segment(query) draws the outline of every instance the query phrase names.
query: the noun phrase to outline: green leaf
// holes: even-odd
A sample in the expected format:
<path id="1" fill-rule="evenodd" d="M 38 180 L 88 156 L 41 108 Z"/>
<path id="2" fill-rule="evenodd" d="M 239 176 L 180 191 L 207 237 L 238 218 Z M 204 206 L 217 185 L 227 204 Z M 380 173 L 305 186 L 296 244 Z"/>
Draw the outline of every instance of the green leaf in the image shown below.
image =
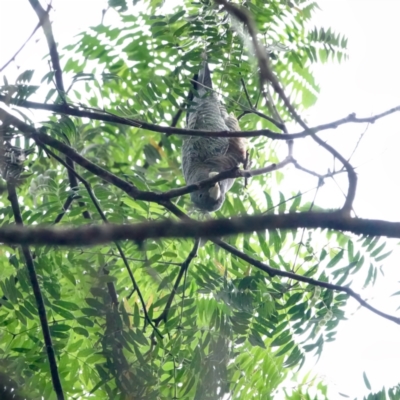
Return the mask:
<path id="1" fill-rule="evenodd" d="M 379 255 L 381 256 L 375 258 L 375 261 L 378 262 L 379 262 L 383 260 L 392 254 L 392 251 L 390 251 L 382 255 Z M 371 255 L 372 257 L 372 254 Z"/>
<path id="2" fill-rule="evenodd" d="M 350 239 L 347 244 L 348 259 L 351 264 L 354 260 L 354 245 L 352 241 Z"/>
<path id="3" fill-rule="evenodd" d="M 343 257 L 344 251 L 342 248 L 328 263 L 326 268 L 333 268 Z"/>
<path id="4" fill-rule="evenodd" d="M 371 386 L 369 381 L 365 372 L 363 372 L 363 376 L 364 382 L 367 388 L 367 389 L 371 390 Z"/>
<path id="5" fill-rule="evenodd" d="M 261 337 L 257 331 L 253 329 L 248 338 L 249 342 L 252 346 L 258 346 L 265 349 L 266 347 Z"/>
<path id="6" fill-rule="evenodd" d="M 182 10 L 173 15 L 169 18 L 169 23 L 172 24 L 176 22 L 178 20 L 184 15 L 185 15 L 186 11 L 184 10 Z"/>

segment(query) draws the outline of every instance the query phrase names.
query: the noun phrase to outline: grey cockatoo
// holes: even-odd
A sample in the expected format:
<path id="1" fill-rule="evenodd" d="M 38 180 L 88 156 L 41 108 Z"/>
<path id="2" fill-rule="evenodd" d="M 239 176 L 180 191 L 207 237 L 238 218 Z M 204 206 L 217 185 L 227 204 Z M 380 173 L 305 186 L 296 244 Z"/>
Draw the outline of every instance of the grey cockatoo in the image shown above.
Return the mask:
<path id="1" fill-rule="evenodd" d="M 242 138 L 188 136 L 184 138 L 182 150 L 182 169 L 187 184 L 193 184 L 213 176 L 223 171 L 231 169 L 246 161 L 246 140 Z M 212 82 L 208 64 L 204 61 L 197 77 L 195 76 L 193 85 L 197 92 L 193 97 L 193 102 L 187 115 L 187 129 L 193 129 L 215 131 L 241 131 L 238 122 L 232 113 L 229 115 L 225 107 L 219 100 L 217 95 L 212 89 Z M 212 212 L 218 210 L 224 202 L 226 193 L 233 185 L 235 179 L 226 179 L 211 186 L 191 193 L 191 200 L 200 210 Z"/>

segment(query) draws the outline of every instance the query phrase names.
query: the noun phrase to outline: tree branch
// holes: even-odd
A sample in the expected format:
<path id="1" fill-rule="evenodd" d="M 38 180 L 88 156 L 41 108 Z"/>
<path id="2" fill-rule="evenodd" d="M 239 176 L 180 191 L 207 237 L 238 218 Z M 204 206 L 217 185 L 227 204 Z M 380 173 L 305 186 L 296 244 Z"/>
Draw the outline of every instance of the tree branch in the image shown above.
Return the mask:
<path id="1" fill-rule="evenodd" d="M 49 17 L 49 13 L 44 10 L 38 0 L 28 0 L 36 13 L 42 26 L 43 30 L 48 46 L 55 77 L 55 82 L 58 93 L 63 102 L 66 103 L 65 95 L 65 91 L 60 60 Z M 66 163 L 70 168 L 67 170 L 71 189 L 74 190 L 79 185 L 74 174 L 73 175 L 74 167 L 73 163 L 67 156 Z M 84 219 L 91 219 L 90 213 L 86 210 L 82 212 Z M 78 202 L 82 208 L 86 205 L 82 202 Z"/>
<path id="2" fill-rule="evenodd" d="M 187 220 L 183 221 L 164 220 L 162 221 L 120 225 L 115 224 L 101 225 L 90 225 L 73 228 L 41 227 L 27 227 L 5 226 L 0 228 L 0 242 L 12 245 L 43 245 L 76 246 L 90 246 L 103 244 L 119 240 L 132 240 L 140 243 L 148 239 L 177 238 L 194 238 L 199 237 L 212 239 L 220 236 L 254 232 L 273 229 L 293 229 L 304 228 L 317 229 L 317 228 L 351 232 L 355 234 L 374 236 L 385 236 L 391 238 L 400 238 L 400 222 L 392 222 L 380 220 L 352 218 L 340 211 L 332 212 L 308 212 L 271 215 L 259 215 L 239 217 L 228 219 L 216 219 L 204 221 Z M 172 211 L 172 206 L 178 208 L 167 200 L 163 205 Z"/>
<path id="3" fill-rule="evenodd" d="M 185 261 L 181 264 L 180 269 L 172 290 L 165 307 L 163 311 L 157 318 L 153 319 L 154 323 L 158 326 L 158 324 L 162 321 L 166 322 L 173 300 L 176 294 L 181 281 L 189 266 L 192 260 L 196 257 L 199 246 L 200 239 L 195 239 L 194 245 L 191 251 Z"/>
<path id="4" fill-rule="evenodd" d="M 304 131 L 296 133 L 277 133 L 267 129 L 248 131 L 208 131 L 184 129 L 166 126 L 162 126 L 142 121 L 122 117 L 100 110 L 96 111 L 78 108 L 67 104 L 47 104 L 12 98 L 0 94 L 0 101 L 6 104 L 12 104 L 19 107 L 50 111 L 59 114 L 73 116 L 129 126 L 136 127 L 146 130 L 167 134 L 215 137 L 251 137 L 264 136 L 274 140 L 287 140 L 303 138 L 324 130 L 335 129 L 344 124 L 351 123 L 373 123 L 380 119 L 389 115 L 400 111 L 400 106 L 394 107 L 382 113 L 366 118 L 357 118 L 354 113 L 344 118 L 329 123 L 306 129 Z"/>
<path id="5" fill-rule="evenodd" d="M 44 20 L 42 17 L 29 37 L 28 38 L 16 52 L 12 57 L 4 66 L 0 68 L 0 72 L 2 72 L 18 55 L 23 49 L 26 45 L 31 39 L 39 28 L 41 27 L 44 21 Z M 47 16 L 51 8 L 51 5 L 48 5 L 47 9 L 45 12 L 45 13 Z"/>
<path id="6" fill-rule="evenodd" d="M 242 170 L 236 168 L 222 172 L 216 176 L 191 185 L 185 186 L 162 193 L 157 193 L 149 191 L 141 191 L 132 184 L 122 179 L 90 161 L 82 156 L 69 146 L 58 140 L 26 124 L 0 108 L 0 120 L 13 125 L 26 135 L 32 137 L 35 141 L 49 146 L 59 151 L 82 167 L 99 177 L 119 188 L 133 198 L 139 200 L 155 202 L 159 204 L 169 199 L 193 192 L 209 185 L 225 179 L 242 177 L 246 178 L 267 173 L 279 169 L 292 162 L 292 150 L 293 142 L 288 140 L 289 150 L 289 155 L 282 162 L 258 169 L 254 170 Z"/>
<path id="7" fill-rule="evenodd" d="M 215 244 L 218 245 L 222 248 L 269 274 L 271 277 L 276 276 L 281 276 L 308 283 L 316 286 L 320 286 L 331 290 L 335 290 L 344 292 L 358 301 L 361 305 L 380 316 L 396 323 L 396 324 L 400 324 L 400 318 L 382 312 L 371 306 L 350 288 L 335 285 L 305 277 L 291 272 L 277 270 L 253 258 L 242 252 L 218 238 L 214 238 L 209 239 Z M 165 203 L 166 208 L 184 221 L 187 222 L 193 221 L 183 212 L 170 202 Z M 398 224 L 399 234 L 400 236 L 400 224 Z M 298 213 L 293 215 L 299 215 Z"/>
<path id="8" fill-rule="evenodd" d="M 213 0 L 218 4 L 223 6 L 228 13 L 243 23 L 247 28 L 250 36 L 251 36 L 260 72 L 260 87 L 262 88 L 266 82 L 270 82 L 275 91 L 279 96 L 293 117 L 304 129 L 308 129 L 284 92 L 270 65 L 269 56 L 264 46 L 259 43 L 256 25 L 251 15 L 247 9 L 227 1 L 228 0 Z"/>
<path id="9" fill-rule="evenodd" d="M 62 75 L 62 71 L 56 43 L 54 38 L 50 21 L 49 14 L 45 11 L 41 5 L 38 0 L 29 0 L 32 7 L 36 13 L 39 19 L 42 23 L 43 30 L 45 35 L 49 50 L 53 68 L 55 74 L 56 86 L 58 92 L 61 98 L 65 101 L 65 92 L 63 80 Z"/>
<path id="10" fill-rule="evenodd" d="M 342 210 L 346 213 L 350 215 L 352 208 L 353 203 L 355 198 L 357 185 L 357 176 L 353 167 L 338 151 L 318 137 L 316 134 L 312 134 L 311 136 L 320 146 L 324 148 L 342 163 L 347 172 L 348 176 L 348 190 Z"/>
<path id="11" fill-rule="evenodd" d="M 64 395 L 59 374 L 53 345 L 46 313 L 45 305 L 36 273 L 32 256 L 29 247 L 26 245 L 22 245 L 21 247 L 25 260 L 33 292 L 36 302 L 38 310 L 38 314 L 42 330 L 43 337 L 50 369 L 53 387 L 58 400 L 64 400 Z M 18 201 L 18 197 L 16 192 L 15 187 L 12 183 L 7 182 L 8 198 L 11 204 L 16 224 L 21 228 L 23 227 L 23 223 Z"/>
<path id="12" fill-rule="evenodd" d="M 400 325 L 400 318 L 380 311 L 370 305 L 358 294 L 348 287 L 328 283 L 310 278 L 287 271 L 278 270 L 267 265 L 249 256 L 223 241 L 219 239 L 214 239 L 213 242 L 232 254 L 240 258 L 266 273 L 272 277 L 277 276 L 286 277 L 298 281 L 310 284 L 310 285 L 322 287 L 330 290 L 344 292 L 356 300 L 362 306 L 376 314 L 395 323 Z"/>
<path id="13" fill-rule="evenodd" d="M 265 119 L 273 124 L 279 129 L 282 131 L 285 131 L 285 127 L 282 123 L 275 120 L 274 118 L 270 117 L 259 111 L 252 105 L 250 97 L 245 83 L 243 78 L 241 78 L 242 87 L 243 87 L 245 94 L 247 100 L 249 105 L 249 110 L 244 110 L 243 113 L 236 119 L 240 120 L 244 115 L 253 113 L 261 118 Z"/>

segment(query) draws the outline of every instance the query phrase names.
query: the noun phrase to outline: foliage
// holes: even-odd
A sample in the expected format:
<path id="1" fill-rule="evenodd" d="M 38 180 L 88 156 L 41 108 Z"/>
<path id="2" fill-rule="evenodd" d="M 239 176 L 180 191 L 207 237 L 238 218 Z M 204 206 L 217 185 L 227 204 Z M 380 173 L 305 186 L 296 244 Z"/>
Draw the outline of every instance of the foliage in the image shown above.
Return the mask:
<path id="1" fill-rule="evenodd" d="M 320 355 L 326 342 L 334 340 L 338 324 L 343 318 L 347 295 L 287 279 L 267 276 L 248 263 L 209 243 L 200 248 L 177 292 L 167 317 L 158 327 L 163 339 L 149 324 L 136 285 L 140 288 L 149 318 L 156 319 L 163 312 L 180 269 L 193 247 L 193 240 L 163 240 L 137 244 L 129 242 L 119 243 L 122 254 L 114 244 L 100 247 L 73 249 L 43 247 L 31 249 L 45 304 L 62 384 L 67 398 L 90 398 L 181 399 L 216 399 L 230 393 L 233 398 L 271 398 L 290 370 L 303 364 L 307 353 Z M 68 102 L 168 126 L 186 105 L 191 77 L 197 70 L 205 47 L 213 69 L 213 78 L 229 110 L 237 115 L 244 113 L 241 123 L 242 130 L 274 128 L 270 121 L 248 112 L 254 106 L 269 115 L 273 110 L 260 93 L 256 65 L 246 30 L 208 1 L 186 2 L 172 10 L 158 0 L 152 0 L 132 6 L 123 0 L 110 1 L 111 12 L 120 12 L 117 27 L 100 24 L 85 31 L 61 52 Z M 69 144 L 85 157 L 144 190 L 164 191 L 183 186 L 180 164 L 181 137 L 165 135 L 119 124 L 51 114 L 43 124 L 49 134 Z M 380 263 L 389 254 L 384 251 L 385 243 L 374 237 L 361 237 L 324 231 L 289 231 L 275 230 L 228 238 L 227 242 L 254 258 L 277 268 L 339 285 L 347 285 L 368 266 L 364 285 L 374 284 Z M 306 25 L 317 5 L 309 1 L 270 1 L 252 0 L 245 3 L 255 17 L 264 45 L 270 49 L 273 68 L 299 110 L 312 106 L 317 98 L 318 86 L 310 72 L 311 63 L 346 58 L 346 39 L 328 29 L 307 30 Z M 23 386 L 31 398 L 55 399 L 34 298 L 21 249 L 2 246 L 0 256 L 2 266 L 0 312 L 1 365 Z M 25 179 L 17 187 L 24 224 L 50 224 L 61 219 L 60 224 L 86 225 L 89 212 L 92 224 L 103 221 L 95 202 L 82 183 L 73 189 L 67 172 L 57 161 L 36 147 L 35 153 L 28 156 Z M 310 210 L 313 205 L 303 200 L 301 192 L 285 193 L 278 190 L 284 174 L 258 175 L 247 188 L 238 179 L 217 217 L 238 215 Z M 123 223 L 162 219 L 171 215 L 162 205 L 135 200 L 81 168 L 76 169 L 89 184 L 108 222 Z M 31 70 L 22 73 L 15 85 L 5 82 L 1 93 L 11 93 L 14 99 L 33 99 L 49 103 L 63 102 L 53 85 L 54 73 L 44 76 L 40 86 L 30 85 L 36 65 Z M 278 161 L 277 149 L 269 139 L 257 136 L 249 141 L 253 169 Z M 14 214 L 5 197 L 0 211 L 2 226 L 14 222 Z M 175 202 L 182 210 L 190 210 L 189 196 L 182 196 Z M 288 117 L 285 107 L 272 95 L 279 114 Z M 30 143 L 14 135 L 16 146 L 28 148 Z M 124 261 L 125 257 L 137 283 L 132 282 Z M 72 195 L 72 206 L 60 214 Z M 241 80 L 245 83 L 251 105 L 246 97 Z M 113 287 L 116 291 L 119 303 L 113 302 Z M 177 126 L 185 126 L 182 117 Z"/>
<path id="2" fill-rule="evenodd" d="M 387 389 L 384 388 L 380 391 L 376 393 L 371 393 L 364 397 L 364 400 L 396 400 L 400 399 L 400 388 L 398 384 L 397 386 Z"/>

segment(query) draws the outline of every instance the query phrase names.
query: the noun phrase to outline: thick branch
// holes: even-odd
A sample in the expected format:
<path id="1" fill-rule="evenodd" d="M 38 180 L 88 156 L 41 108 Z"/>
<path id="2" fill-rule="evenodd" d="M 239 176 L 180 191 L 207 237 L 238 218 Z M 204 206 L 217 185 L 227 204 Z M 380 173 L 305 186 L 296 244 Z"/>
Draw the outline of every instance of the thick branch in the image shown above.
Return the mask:
<path id="1" fill-rule="evenodd" d="M 41 227 L 25 227 L 7 226 L 0 228 L 0 241 L 7 244 L 18 245 L 44 245 L 81 246 L 98 245 L 118 240 L 131 240 L 139 242 L 149 239 L 174 238 L 194 238 L 198 237 L 211 238 L 227 235 L 234 235 L 242 233 L 249 233 L 272 229 L 293 229 L 304 228 L 317 229 L 317 228 L 351 232 L 357 234 L 375 236 L 385 236 L 391 238 L 400 238 L 400 222 L 391 222 L 379 220 L 352 218 L 340 211 L 334 212 L 309 212 L 274 215 L 262 215 L 248 216 L 229 219 L 216 219 L 199 222 L 193 220 L 177 221 L 167 220 L 155 222 L 149 222 L 127 225 L 117 225 L 113 224 L 84 226 L 73 228 Z"/>
<path id="2" fill-rule="evenodd" d="M 253 258 L 242 252 L 218 238 L 212 238 L 211 241 L 231 253 L 262 270 L 269 274 L 271 277 L 276 276 L 281 276 L 286 277 L 311 284 L 315 286 L 321 286 L 332 290 L 343 291 L 358 301 L 363 306 L 375 313 L 400 325 L 400 318 L 382 312 L 371 306 L 356 293 L 349 288 L 336 285 L 332 285 L 326 282 L 323 282 L 309 278 L 290 272 L 277 270 Z M 170 202 L 166 202 L 165 207 L 176 216 L 187 222 L 192 221 L 189 217 Z M 400 230 L 400 223 L 399 228 Z"/>

